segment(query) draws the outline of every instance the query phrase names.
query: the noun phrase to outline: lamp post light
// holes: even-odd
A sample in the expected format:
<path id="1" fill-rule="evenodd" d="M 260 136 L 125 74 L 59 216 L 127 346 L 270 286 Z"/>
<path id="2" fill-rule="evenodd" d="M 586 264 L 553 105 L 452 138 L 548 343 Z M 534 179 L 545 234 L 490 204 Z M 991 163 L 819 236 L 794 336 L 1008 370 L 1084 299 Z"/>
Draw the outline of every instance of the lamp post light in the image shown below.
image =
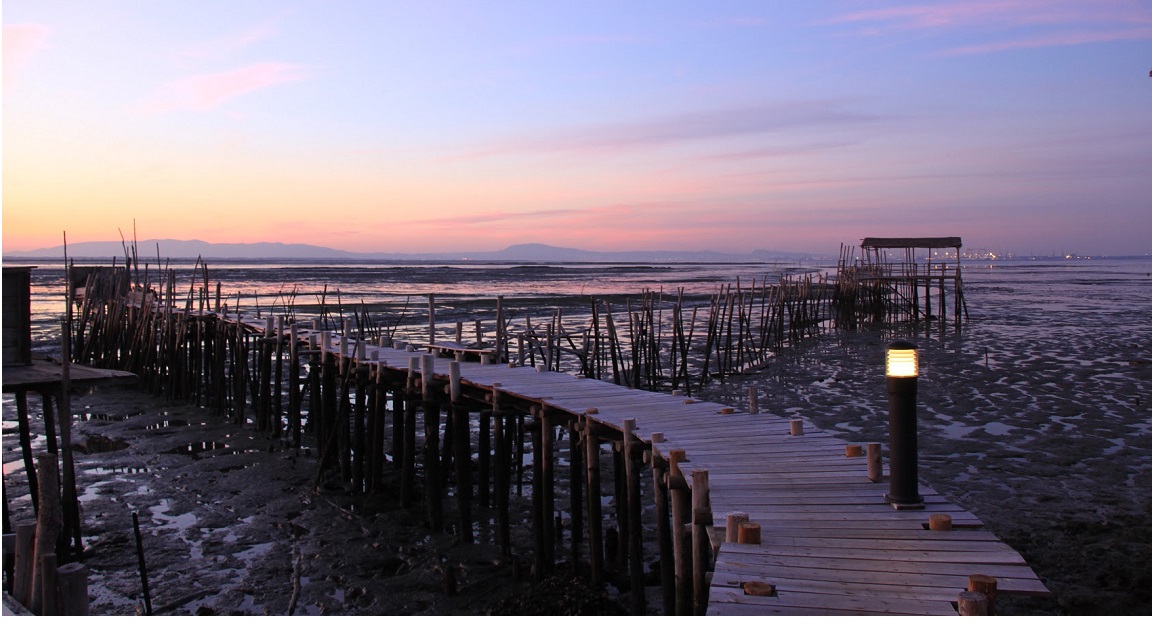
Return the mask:
<path id="1" fill-rule="evenodd" d="M 884 499 L 898 509 L 923 508 L 923 500 L 918 491 L 917 430 L 917 397 L 918 361 L 916 344 L 906 341 L 894 341 L 888 345 L 886 355 L 886 370 L 889 412 L 890 489 Z"/>

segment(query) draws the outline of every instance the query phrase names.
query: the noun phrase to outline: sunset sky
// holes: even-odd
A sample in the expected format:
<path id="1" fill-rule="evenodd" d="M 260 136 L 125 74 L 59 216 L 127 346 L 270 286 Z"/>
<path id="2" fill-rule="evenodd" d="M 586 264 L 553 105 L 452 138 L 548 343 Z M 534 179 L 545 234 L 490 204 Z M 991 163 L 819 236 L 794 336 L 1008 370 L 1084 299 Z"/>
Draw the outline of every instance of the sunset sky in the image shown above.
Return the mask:
<path id="1" fill-rule="evenodd" d="M 493 250 L 528 241 L 595 250 L 661 249 L 770 250 L 831 253 L 866 236 L 962 236 L 967 247 L 1022 253 L 1141 254 L 1152 252 L 1152 15 L 1150 0 L 724 1 L 446 2 L 5 0 L 3 7 L 3 249 L 17 251 L 90 240 L 149 239 L 305 243 L 356 251 Z"/>

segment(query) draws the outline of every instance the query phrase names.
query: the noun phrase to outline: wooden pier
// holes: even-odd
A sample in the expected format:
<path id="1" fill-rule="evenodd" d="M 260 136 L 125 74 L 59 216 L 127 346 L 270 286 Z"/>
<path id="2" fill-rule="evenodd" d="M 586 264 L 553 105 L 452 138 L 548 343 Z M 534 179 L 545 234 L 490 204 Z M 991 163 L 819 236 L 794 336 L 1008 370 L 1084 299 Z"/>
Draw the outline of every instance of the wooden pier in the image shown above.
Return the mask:
<path id="1" fill-rule="evenodd" d="M 402 344 L 382 335 L 371 341 L 320 329 L 318 322 L 286 322 L 284 317 L 256 317 L 113 299 L 106 306 L 86 305 L 74 352 L 94 352 L 137 374 L 143 389 L 203 405 L 292 446 L 302 446 L 306 435 L 316 450 L 316 486 L 337 484 L 354 496 L 397 490 L 403 506 L 423 509 L 429 530 L 455 532 L 461 543 L 472 543 L 477 518 L 496 521 L 495 541 L 507 556 L 530 556 L 533 579 L 545 578 L 564 562 L 599 585 L 611 579 L 629 594 L 633 614 L 650 613 L 646 589 L 649 566 L 659 566 L 661 610 L 668 614 L 964 614 L 994 602 L 996 592 L 1046 596 L 1048 591 L 1020 556 L 985 529 L 979 520 L 923 486 L 924 508 L 898 510 L 886 502 L 880 444 L 844 442 L 799 421 L 759 413 L 754 394 L 744 411 L 675 394 L 651 392 L 553 370 L 550 362 L 532 366 L 506 360 L 509 352 L 438 340 L 433 311 L 429 311 L 428 341 Z M 532 548 L 512 549 L 510 501 L 531 471 Z M 557 472 L 567 472 L 568 495 L 557 495 Z M 645 555 L 646 541 L 660 550 L 657 562 Z M 383 469 L 389 463 L 399 480 L 386 484 Z"/>
<path id="2" fill-rule="evenodd" d="M 645 449 L 656 474 L 656 509 L 659 530 L 697 530 L 670 544 L 674 565 L 677 552 L 698 555 L 694 571 L 673 572 L 672 594 L 664 603 L 676 610 L 717 615 L 956 614 L 960 594 L 970 589 L 970 580 L 995 583 L 1000 593 L 1046 596 L 1049 592 L 1019 554 L 985 530 L 979 518 L 950 503 L 923 485 L 924 509 L 901 510 L 886 502 L 882 473 L 871 480 L 864 445 L 852 444 L 805 426 L 801 421 L 760 414 L 741 413 L 719 404 L 620 387 L 609 383 L 523 367 L 458 362 L 462 394 L 503 398 L 507 406 L 536 415 L 551 415 L 551 423 L 578 423 L 583 435 Z M 367 361 L 407 374 L 411 354 L 403 349 L 366 349 Z M 739 536 L 725 530 L 729 512 L 758 528 L 759 543 L 739 543 Z M 746 594 L 748 584 L 770 584 L 771 595 Z M 433 377 L 440 383 L 454 383 L 446 369 Z M 678 516 L 671 514 L 677 504 L 697 504 Z M 451 345 L 438 345 L 435 351 L 450 352 Z M 643 459 L 634 451 L 628 459 Z"/>

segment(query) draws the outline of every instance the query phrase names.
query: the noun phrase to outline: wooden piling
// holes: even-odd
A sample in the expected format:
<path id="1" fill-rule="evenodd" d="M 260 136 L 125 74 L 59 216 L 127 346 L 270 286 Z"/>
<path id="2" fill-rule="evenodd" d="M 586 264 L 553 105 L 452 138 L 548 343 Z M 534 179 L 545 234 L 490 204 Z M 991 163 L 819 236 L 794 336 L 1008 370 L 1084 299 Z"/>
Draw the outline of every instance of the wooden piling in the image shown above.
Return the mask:
<path id="1" fill-rule="evenodd" d="M 692 497 L 686 480 L 678 465 L 685 460 L 685 450 L 674 449 L 669 452 L 669 484 L 671 496 L 672 516 L 672 541 L 674 557 L 674 571 L 676 587 L 676 601 L 675 610 L 677 615 L 692 615 L 693 605 L 692 554 L 690 541 L 690 529 L 692 518 Z"/>
<path id="2" fill-rule="evenodd" d="M 453 441 L 455 449 L 457 507 L 458 515 L 458 538 L 460 543 L 471 544 L 474 540 L 472 525 L 472 500 L 473 492 L 472 483 L 471 450 L 469 419 L 469 411 L 463 402 L 460 367 L 460 362 L 455 361 L 449 363 L 451 413 L 451 423 L 453 431 Z"/>
<path id="3" fill-rule="evenodd" d="M 589 554 L 592 586 L 600 587 L 604 582 L 604 543 L 601 498 L 600 441 L 586 417 L 583 426 L 583 435 L 585 446 L 584 458 L 586 469 L 587 520 L 589 544 Z"/>
<path id="4" fill-rule="evenodd" d="M 433 532 L 443 530 L 443 511 L 440 464 L 440 411 L 435 391 L 434 369 L 435 355 L 426 354 L 422 356 L 421 373 L 422 397 L 424 409 L 424 474 L 427 523 Z"/>
<path id="5" fill-rule="evenodd" d="M 692 473 L 692 536 L 693 554 L 692 558 L 693 580 L 693 615 L 702 615 L 706 613 L 708 598 L 708 583 L 707 576 L 712 560 L 711 543 L 707 529 L 713 525 L 709 493 L 708 471 L 704 469 L 695 469 Z"/>
<path id="6" fill-rule="evenodd" d="M 650 435 L 650 440 L 653 445 L 651 460 L 652 465 L 657 537 L 660 554 L 659 565 L 660 569 L 662 604 L 665 616 L 675 614 L 676 590 L 670 500 L 668 485 L 669 474 L 667 460 L 657 454 L 656 445 L 664 442 L 664 435 L 660 432 L 655 432 Z"/>
<path id="7" fill-rule="evenodd" d="M 33 583 L 29 608 L 35 613 L 40 614 L 44 608 L 43 594 L 46 580 L 54 580 L 54 575 L 46 577 L 42 564 L 45 556 L 51 555 L 53 559 L 51 569 L 55 571 L 55 554 L 63 523 L 63 518 L 61 508 L 58 460 L 55 454 L 45 452 L 37 455 L 37 468 L 40 496 L 37 516 Z"/>
<path id="8" fill-rule="evenodd" d="M 643 555 L 642 511 L 640 477 L 640 462 L 635 458 L 639 448 L 635 433 L 636 421 L 632 418 L 625 418 L 622 423 L 623 433 L 623 453 L 626 473 L 628 521 L 627 540 L 629 548 L 629 572 L 631 584 L 630 596 L 631 610 L 633 615 L 642 615 L 646 612 L 645 591 L 645 581 Z"/>

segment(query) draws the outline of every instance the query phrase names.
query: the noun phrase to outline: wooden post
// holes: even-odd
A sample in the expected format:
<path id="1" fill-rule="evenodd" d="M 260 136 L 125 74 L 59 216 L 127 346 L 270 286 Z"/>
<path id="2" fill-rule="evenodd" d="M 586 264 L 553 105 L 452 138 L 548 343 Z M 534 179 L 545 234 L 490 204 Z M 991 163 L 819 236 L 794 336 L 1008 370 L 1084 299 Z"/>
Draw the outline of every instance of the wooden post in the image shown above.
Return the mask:
<path id="1" fill-rule="evenodd" d="M 761 545 L 761 527 L 759 523 L 745 521 L 740 524 L 738 530 L 738 543 L 742 544 L 757 545 Z"/>
<path id="2" fill-rule="evenodd" d="M 401 503 L 404 508 L 410 507 L 415 497 L 415 443 L 417 400 L 419 394 L 417 388 L 417 373 L 420 361 L 418 356 L 409 356 L 407 383 L 405 393 L 405 404 L 403 446 L 403 464 L 401 478 Z"/>
<path id="3" fill-rule="evenodd" d="M 676 600 L 675 611 L 677 615 L 689 615 L 692 611 L 693 582 L 691 576 L 691 555 L 689 529 L 691 522 L 691 495 L 687 481 L 677 465 L 686 459 L 685 450 L 674 449 L 669 452 L 669 480 L 672 508 L 672 540 L 674 556 L 674 571 L 676 587 Z"/>
<path id="4" fill-rule="evenodd" d="M 423 354 L 421 368 L 422 394 L 424 409 L 424 430 L 425 434 L 424 451 L 425 484 L 428 525 L 434 531 L 443 530 L 443 507 L 441 489 L 440 456 L 440 416 L 439 405 L 435 396 L 434 369 L 435 355 Z"/>
<path id="5" fill-rule="evenodd" d="M 59 605 L 58 588 L 57 561 L 55 552 L 49 552 L 39 556 L 38 571 L 40 578 L 40 606 L 38 614 L 42 616 L 55 616 L 60 614 Z"/>
<path id="6" fill-rule="evenodd" d="M 33 613 L 41 614 L 45 603 L 42 598 L 46 576 L 43 572 L 41 563 L 45 555 L 54 555 L 62 526 L 62 519 L 57 456 L 50 453 L 39 453 L 37 457 L 37 471 L 40 495 L 36 526 L 35 559 L 33 564 L 34 576 L 29 608 Z M 55 569 L 55 559 L 51 568 Z"/>
<path id="7" fill-rule="evenodd" d="M 60 567 L 57 571 L 57 580 L 59 591 L 59 614 L 70 616 L 87 616 L 89 611 L 88 574 L 87 567 L 79 563 L 71 563 Z"/>
<path id="8" fill-rule="evenodd" d="M 556 535 L 556 523 L 554 517 L 555 510 L 554 443 L 554 434 L 555 424 L 550 413 L 542 409 L 540 417 L 541 451 L 541 472 L 543 477 L 542 502 L 544 517 L 543 526 L 545 543 L 544 548 L 544 564 L 546 574 L 551 574 L 555 561 Z"/>
<path id="9" fill-rule="evenodd" d="M 428 341 L 429 345 L 435 344 L 435 333 L 436 327 L 434 294 L 428 294 Z"/>
<path id="10" fill-rule="evenodd" d="M 495 496 L 497 512 L 498 542 L 505 556 L 511 556 L 510 521 L 510 496 L 511 480 L 510 456 L 511 452 L 509 427 L 511 419 L 500 406 L 500 395 L 499 384 L 493 384 L 492 405 L 495 452 Z"/>
<path id="11" fill-rule="evenodd" d="M 991 615 L 995 615 L 995 606 L 998 596 L 997 579 L 991 576 L 982 574 L 974 574 L 969 577 L 968 591 L 984 594 L 987 599 L 987 614 Z"/>
<path id="12" fill-rule="evenodd" d="M 667 461 L 657 454 L 656 444 L 665 442 L 663 433 L 655 432 L 650 435 L 650 440 L 653 445 L 651 458 L 653 475 L 653 483 L 657 529 L 657 535 L 660 553 L 660 567 L 662 602 L 665 615 L 675 614 L 675 587 L 674 554 L 670 516 Z"/>
<path id="13" fill-rule="evenodd" d="M 868 479 L 873 482 L 880 482 L 883 476 L 881 449 L 881 444 L 877 443 L 868 443 L 866 448 L 868 475 Z"/>
<path id="14" fill-rule="evenodd" d="M 984 593 L 968 591 L 963 591 L 959 593 L 958 602 L 958 611 L 960 616 L 985 616 L 989 615 L 989 602 L 987 597 Z"/>
<path id="15" fill-rule="evenodd" d="M 26 391 L 20 390 L 15 393 L 18 416 L 18 435 L 31 499 L 34 511 L 39 509 L 39 490 L 34 456 L 31 443 L 31 434 Z"/>
<path id="16" fill-rule="evenodd" d="M 804 434 L 803 420 L 799 419 L 790 419 L 790 432 L 792 436 L 800 436 Z"/>
<path id="17" fill-rule="evenodd" d="M 449 363 L 450 385 L 450 397 L 452 404 L 453 443 L 455 447 L 456 487 L 458 505 L 459 531 L 458 538 L 461 543 L 471 544 L 474 540 L 472 528 L 472 481 L 469 412 L 462 400 L 462 390 L 460 362 L 454 361 Z"/>
<path id="18" fill-rule="evenodd" d="M 16 523 L 15 530 L 14 583 L 12 589 L 12 596 L 23 606 L 30 607 L 35 575 L 36 555 L 36 523 Z"/>
<path id="19" fill-rule="evenodd" d="M 545 548 L 547 543 L 545 539 L 544 520 L 550 518 L 545 514 L 543 497 L 544 489 L 543 456 L 542 443 L 543 421 L 535 417 L 532 421 L 531 435 L 533 446 L 532 464 L 533 470 L 532 503 L 532 527 L 534 551 L 533 556 L 533 579 L 538 580 L 543 579 L 545 572 Z"/>
<path id="20" fill-rule="evenodd" d="M 492 428 L 492 409 L 480 411 L 479 421 L 477 470 L 478 498 L 480 507 L 487 509 L 490 505 L 491 478 Z"/>
<path id="21" fill-rule="evenodd" d="M 600 476 L 600 446 L 599 439 L 588 420 L 584 418 L 584 426 L 587 502 L 590 561 L 592 585 L 598 587 L 604 583 L 604 551 L 603 542 Z"/>
<path id="22" fill-rule="evenodd" d="M 293 323 L 289 329 L 289 368 L 288 427 L 292 441 L 293 448 L 299 449 L 301 445 L 301 405 L 299 351 L 299 338 L 297 325 Z"/>
<path id="23" fill-rule="evenodd" d="M 929 530 L 936 531 L 947 531 L 952 530 L 952 518 L 949 514 L 937 513 L 929 515 Z"/>
<path id="24" fill-rule="evenodd" d="M 742 512 L 731 512 L 726 515 L 725 530 L 725 539 L 726 543 L 739 543 L 739 529 L 741 524 L 749 521 L 749 514 Z"/>
<path id="25" fill-rule="evenodd" d="M 704 469 L 697 469 L 692 471 L 692 531 L 693 553 L 693 614 L 702 615 L 706 614 L 708 593 L 707 575 L 712 560 L 711 545 L 707 529 L 712 526 L 713 520 L 710 503 L 708 471 Z"/>
<path id="26" fill-rule="evenodd" d="M 749 414 L 756 415 L 759 413 L 758 402 L 758 391 L 756 387 L 751 387 L 748 389 L 749 401 Z"/>
<path id="27" fill-rule="evenodd" d="M 623 446 L 624 464 L 626 476 L 628 519 L 627 541 L 629 548 L 629 570 L 631 582 L 630 602 L 632 614 L 642 615 L 646 612 L 645 589 L 645 579 L 643 569 L 643 547 L 641 515 L 642 511 L 639 461 L 635 457 L 638 441 L 635 435 L 635 418 L 625 418 L 622 423 L 623 431 Z"/>
<path id="28" fill-rule="evenodd" d="M 571 519 L 571 564 L 575 570 L 580 564 L 581 548 L 583 542 L 583 500 L 585 472 L 583 444 L 579 427 L 579 420 L 570 420 L 568 425 L 569 467 L 569 507 Z"/>

